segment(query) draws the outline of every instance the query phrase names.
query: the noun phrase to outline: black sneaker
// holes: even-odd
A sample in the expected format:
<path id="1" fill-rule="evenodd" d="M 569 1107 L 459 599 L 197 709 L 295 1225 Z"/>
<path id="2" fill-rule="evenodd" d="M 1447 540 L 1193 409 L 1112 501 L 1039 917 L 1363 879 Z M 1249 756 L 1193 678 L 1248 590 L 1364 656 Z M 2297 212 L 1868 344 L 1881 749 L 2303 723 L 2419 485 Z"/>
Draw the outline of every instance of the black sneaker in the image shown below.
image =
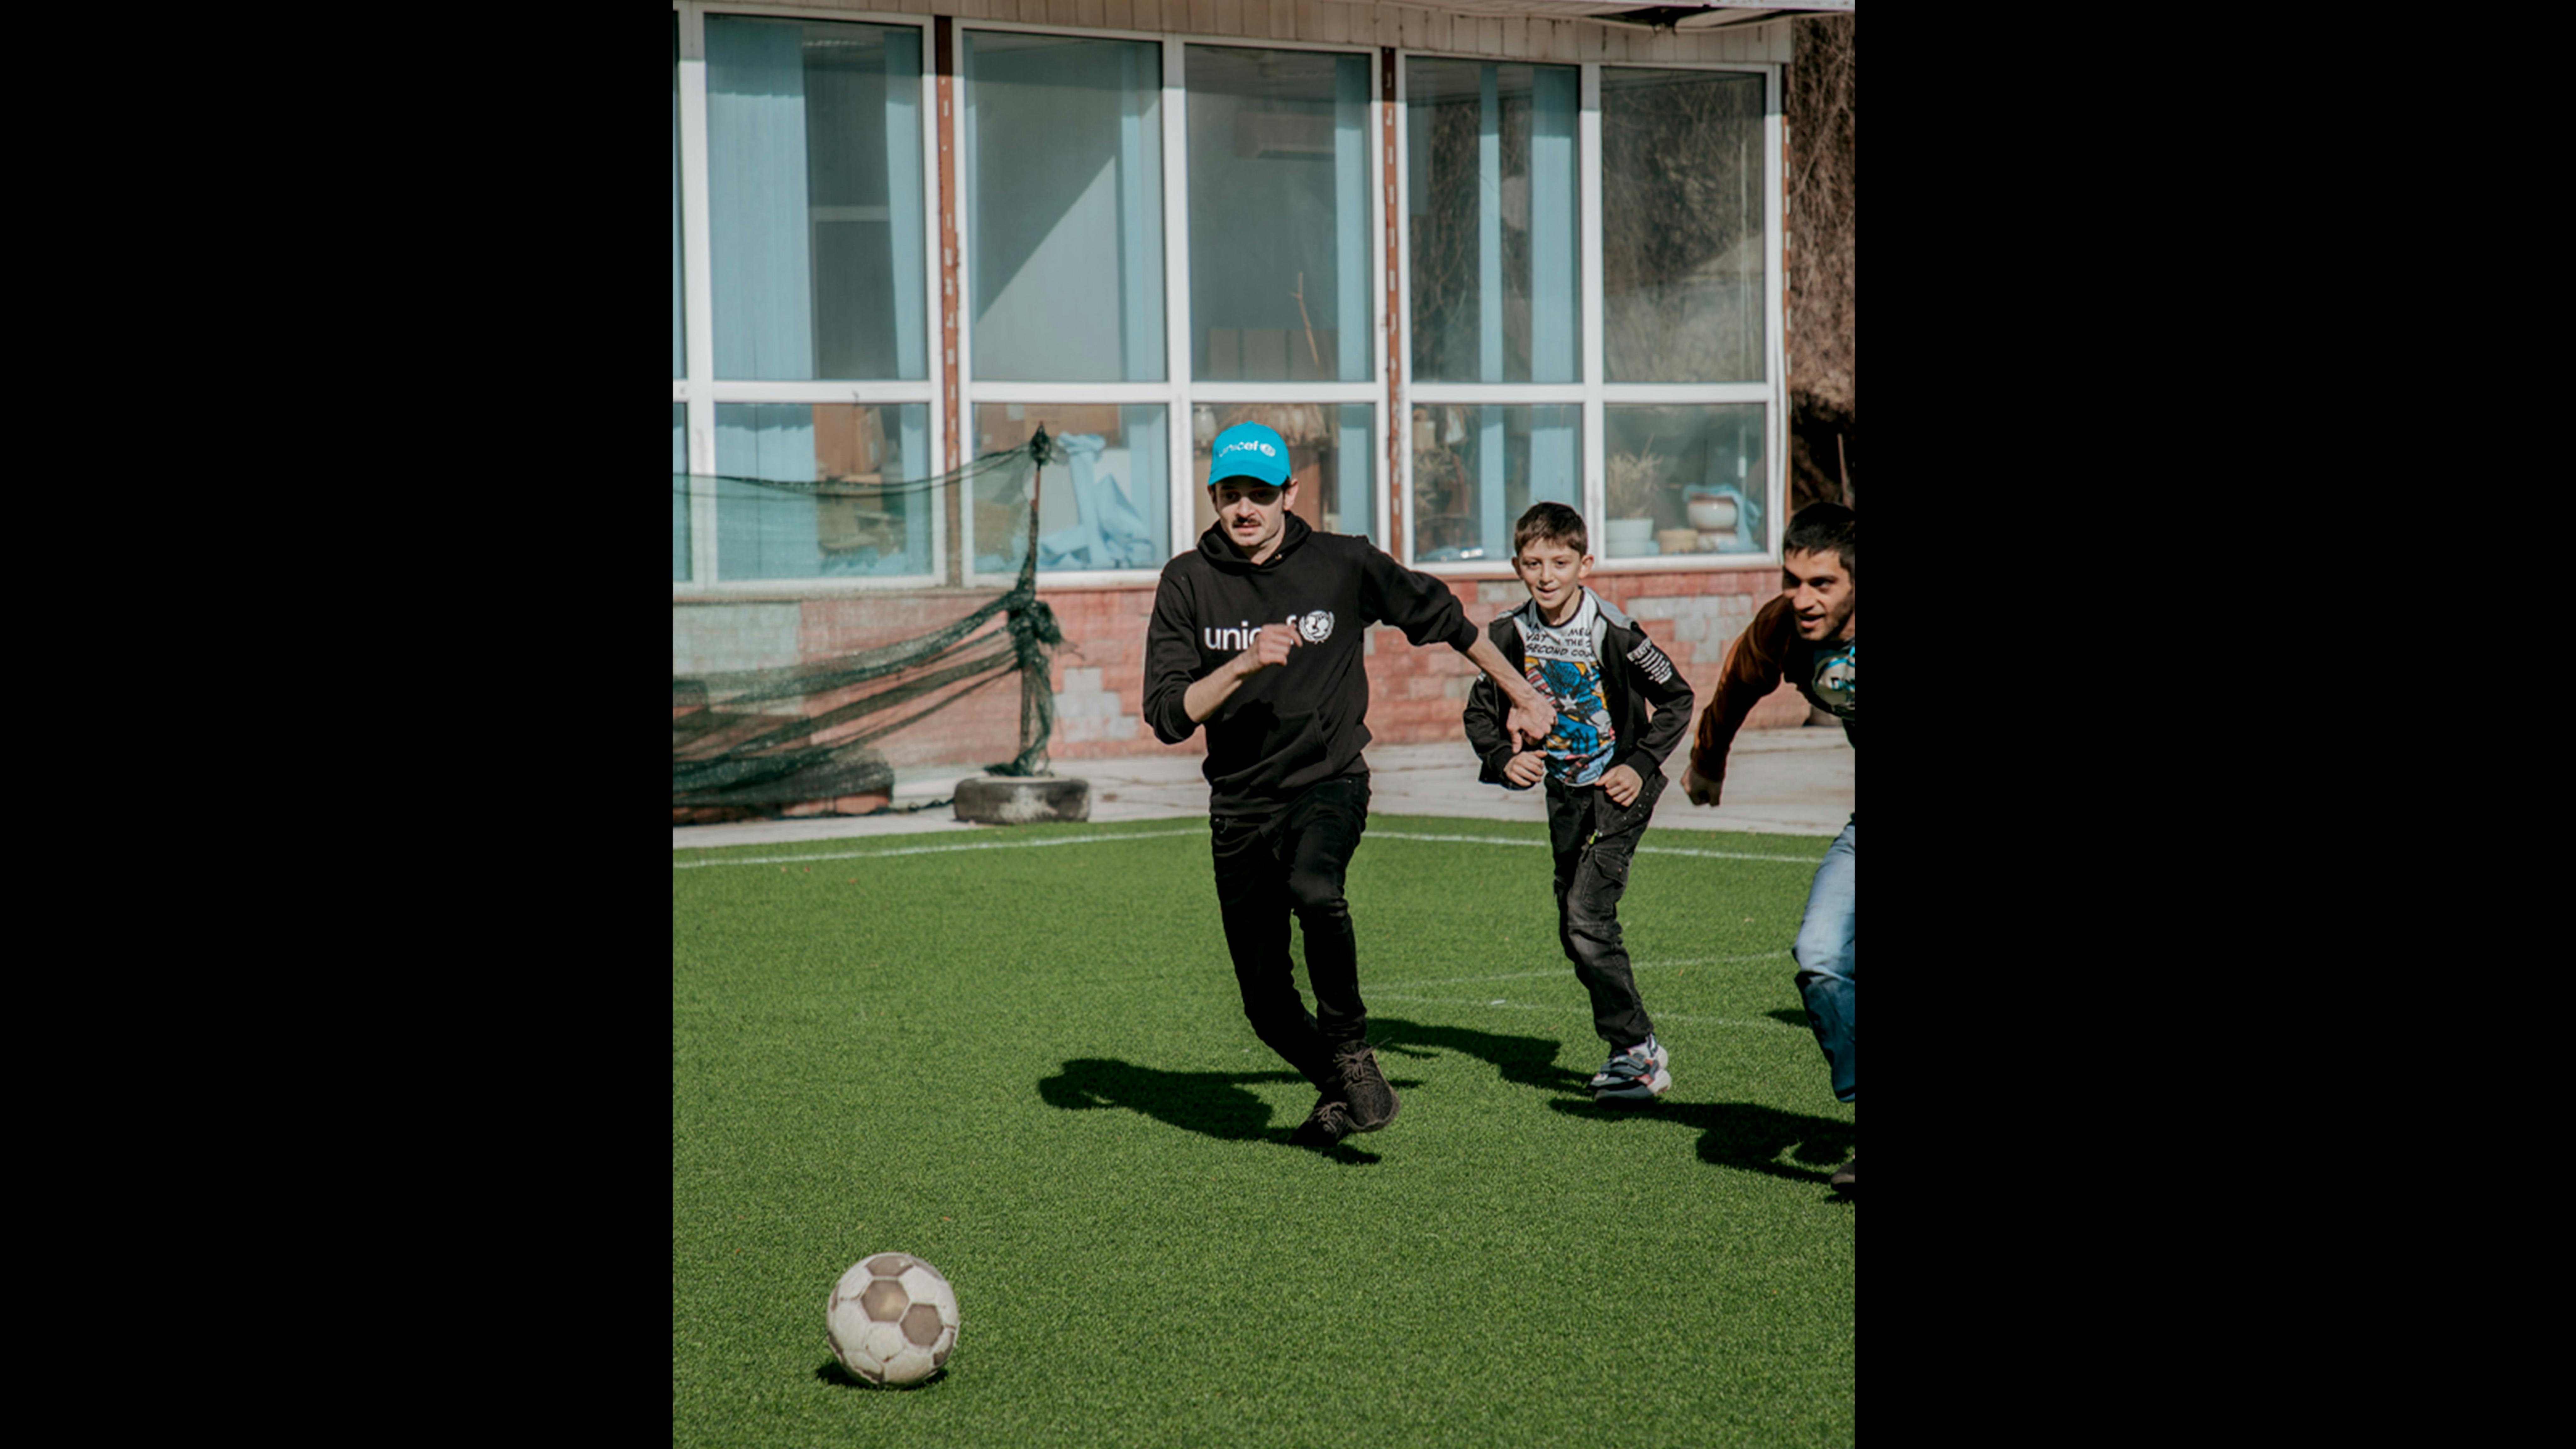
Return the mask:
<path id="1" fill-rule="evenodd" d="M 1333 1063 L 1346 1103 L 1351 1130 L 1374 1133 L 1391 1123 L 1400 1108 L 1400 1100 L 1379 1069 L 1372 1048 L 1363 1041 L 1336 1050 Z"/>
<path id="2" fill-rule="evenodd" d="M 1345 1104 L 1336 1096 L 1326 1095 L 1321 1097 L 1309 1117 L 1293 1131 L 1289 1142 L 1297 1146 L 1324 1149 L 1335 1145 L 1352 1130 Z"/>
<path id="3" fill-rule="evenodd" d="M 1852 1159 L 1846 1161 L 1830 1175 L 1829 1182 L 1833 1188 L 1846 1192 L 1853 1192 L 1856 1156 Z"/>

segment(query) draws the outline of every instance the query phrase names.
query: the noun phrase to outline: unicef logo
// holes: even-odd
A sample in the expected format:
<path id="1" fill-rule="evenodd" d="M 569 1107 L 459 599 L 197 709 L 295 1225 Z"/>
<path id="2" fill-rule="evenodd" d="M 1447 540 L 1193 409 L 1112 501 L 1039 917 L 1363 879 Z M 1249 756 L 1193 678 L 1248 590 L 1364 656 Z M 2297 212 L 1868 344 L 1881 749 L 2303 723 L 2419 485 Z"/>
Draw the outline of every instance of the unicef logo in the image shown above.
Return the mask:
<path id="1" fill-rule="evenodd" d="M 1328 611 L 1317 610 L 1299 617 L 1296 621 L 1301 637 L 1308 643 L 1321 643 L 1331 636 L 1335 617 Z"/>
<path id="2" fill-rule="evenodd" d="M 1276 457 L 1277 450 L 1267 443 L 1254 439 L 1243 439 L 1229 445 L 1223 450 L 1223 454 L 1229 455 L 1235 452 L 1248 450 L 1255 451 L 1265 456 Z"/>

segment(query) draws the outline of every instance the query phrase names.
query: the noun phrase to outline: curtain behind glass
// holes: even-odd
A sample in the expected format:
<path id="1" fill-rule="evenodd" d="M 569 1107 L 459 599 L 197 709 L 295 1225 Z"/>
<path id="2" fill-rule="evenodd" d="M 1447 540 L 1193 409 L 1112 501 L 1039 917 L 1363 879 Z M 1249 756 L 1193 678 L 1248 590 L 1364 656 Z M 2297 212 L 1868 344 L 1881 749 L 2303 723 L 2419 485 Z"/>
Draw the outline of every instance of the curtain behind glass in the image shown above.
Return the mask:
<path id="1" fill-rule="evenodd" d="M 1188 136 L 1192 371 L 1201 379 L 1366 381 L 1372 377 L 1367 139 L 1370 63 L 1367 56 L 1194 46 L 1188 52 Z"/>
<path id="2" fill-rule="evenodd" d="M 813 407 L 804 403 L 779 405 L 718 405 L 715 412 L 718 481 L 717 506 L 718 579 L 809 578 L 819 573 L 821 557 L 812 498 L 726 480 L 735 477 L 807 482 L 815 478 Z"/>
<path id="3" fill-rule="evenodd" d="M 1574 382 L 1580 379 L 1580 326 L 1575 138 L 1580 72 L 1572 67 L 1413 59 L 1406 62 L 1408 143 L 1407 210 L 1414 374 L 1417 381 L 1494 382 Z"/>
<path id="4" fill-rule="evenodd" d="M 683 255 L 682 216 L 680 181 L 681 161 L 678 28 L 676 13 L 673 18 L 672 109 L 672 378 L 684 378 Z"/>
<path id="5" fill-rule="evenodd" d="M 968 242 L 973 284 L 973 369 L 979 380 L 1152 381 L 1164 379 L 1159 47 L 1151 43 L 968 31 L 965 37 L 967 92 L 966 182 Z"/>
<path id="6" fill-rule="evenodd" d="M 716 409 L 718 578 L 723 580 L 910 576 L 932 573 L 930 513 L 939 494 L 876 486 L 927 476 L 927 405 L 792 404 L 720 404 Z M 829 494 L 754 486 L 736 477 L 836 485 Z"/>
<path id="7" fill-rule="evenodd" d="M 1766 380 L 1764 76 L 1605 68 L 1601 77 L 1605 372 L 1609 382 L 1756 382 Z"/>
<path id="8" fill-rule="evenodd" d="M 918 33 L 910 29 L 713 16 L 707 18 L 710 225 L 717 376 L 728 379 L 791 380 L 862 378 L 917 380 L 927 377 Z"/>
<path id="9" fill-rule="evenodd" d="M 686 582 L 691 576 L 691 558 L 689 472 L 686 456 L 686 404 L 674 403 L 672 407 L 672 581 Z"/>
<path id="10" fill-rule="evenodd" d="M 1038 557 L 1041 572 L 1156 569 L 1170 558 L 1168 410 L 1160 404 L 982 404 L 974 407 L 974 454 L 1023 449 L 1041 426 L 1047 430 L 1057 456 L 1039 478 Z M 968 517 L 974 573 L 1006 574 L 1017 567 L 1027 545 L 1028 511 L 1027 478 L 999 472 L 977 482 Z"/>

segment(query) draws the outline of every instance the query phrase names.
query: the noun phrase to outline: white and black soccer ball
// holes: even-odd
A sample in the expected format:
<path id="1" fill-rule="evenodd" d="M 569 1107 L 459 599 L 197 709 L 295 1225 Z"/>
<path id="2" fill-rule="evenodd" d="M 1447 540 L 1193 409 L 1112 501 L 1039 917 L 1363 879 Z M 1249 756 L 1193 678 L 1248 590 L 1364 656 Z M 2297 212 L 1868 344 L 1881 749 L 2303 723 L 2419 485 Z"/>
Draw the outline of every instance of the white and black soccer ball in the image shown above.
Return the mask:
<path id="1" fill-rule="evenodd" d="M 827 1302 L 827 1339 L 836 1358 L 853 1374 L 873 1385 L 905 1385 L 919 1382 L 940 1369 L 951 1355 L 960 1323 L 956 1299 L 949 1281 L 932 1265 L 906 1253 L 890 1252 L 873 1255 L 851 1267 L 838 1281 Z"/>

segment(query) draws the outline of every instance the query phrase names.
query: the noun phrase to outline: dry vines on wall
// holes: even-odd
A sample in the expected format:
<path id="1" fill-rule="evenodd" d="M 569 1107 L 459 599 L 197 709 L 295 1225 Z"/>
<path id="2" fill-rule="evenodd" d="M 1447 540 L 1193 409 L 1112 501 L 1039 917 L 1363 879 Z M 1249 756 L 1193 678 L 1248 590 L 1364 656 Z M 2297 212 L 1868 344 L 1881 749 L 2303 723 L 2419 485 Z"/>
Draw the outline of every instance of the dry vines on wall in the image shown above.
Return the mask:
<path id="1" fill-rule="evenodd" d="M 1855 503 L 1857 459 L 1854 276 L 1855 16 L 1806 17 L 1795 21 L 1795 54 L 1786 74 L 1785 114 L 1790 130 L 1787 223 L 1792 243 L 1788 258 L 1793 507 L 1850 492 Z"/>

